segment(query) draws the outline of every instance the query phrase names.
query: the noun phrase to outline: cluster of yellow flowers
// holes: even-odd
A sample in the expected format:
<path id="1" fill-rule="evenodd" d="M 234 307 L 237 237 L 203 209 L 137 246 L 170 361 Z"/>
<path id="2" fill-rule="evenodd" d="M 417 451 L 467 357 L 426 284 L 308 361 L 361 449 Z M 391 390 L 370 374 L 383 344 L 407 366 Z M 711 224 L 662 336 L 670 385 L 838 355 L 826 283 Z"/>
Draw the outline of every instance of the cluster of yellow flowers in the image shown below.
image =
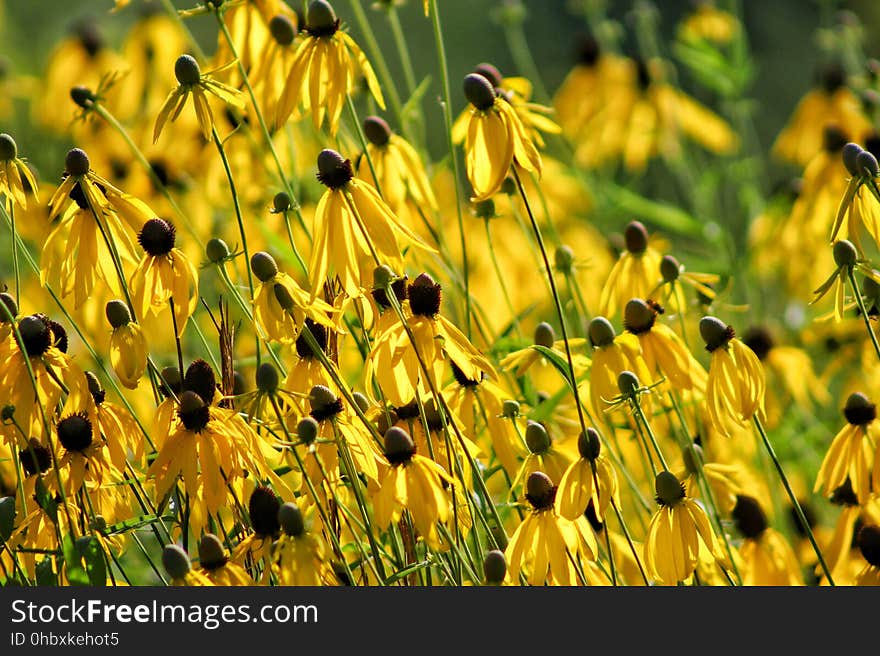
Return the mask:
<path id="1" fill-rule="evenodd" d="M 0 210 L 8 237 L 0 311 L 0 582 L 141 585 L 880 585 L 880 426 L 872 399 L 880 395 L 880 348 L 873 328 L 880 313 L 880 273 L 869 263 L 880 242 L 880 138 L 866 104 L 879 80 L 832 68 L 802 101 L 772 151 L 804 170 L 796 197 L 767 203 L 750 225 L 748 256 L 709 259 L 717 273 L 690 272 L 673 253 L 681 226 L 719 253 L 724 243 L 685 210 L 638 193 L 638 178 L 651 167 L 682 172 L 695 144 L 706 162 L 749 164 L 749 137 L 678 87 L 671 65 L 652 52 L 625 58 L 599 29 L 547 106 L 536 80 L 504 76 L 493 64 L 479 63 L 451 93 L 437 0 L 419 3 L 415 17 L 434 27 L 447 153 L 432 160 L 403 33 L 396 30 L 409 98 L 405 103 L 360 4 L 352 3 L 369 58 L 327 0 L 311 0 L 300 14 L 281 0 L 210 0 L 183 12 L 148 11 L 137 17 L 119 52 L 106 43 L 95 23 L 82 23 L 52 54 L 31 106 L 33 124 L 76 143 L 56 170 L 37 175 L 10 134 L 0 134 Z M 684 52 L 726 54 L 745 38 L 739 19 L 706 2 L 682 21 L 676 40 Z M 787 306 L 785 320 L 721 300 L 752 285 L 778 286 Z M 210 58 L 188 32 L 187 20 L 196 14 L 214 18 L 218 42 Z M 843 397 L 845 425 L 832 440 L 820 413 L 833 407 Z M 629 217 L 610 229 L 595 208 L 607 199 Z M 399 3 L 381 2 L 375 9 L 399 28 Z M 808 314 L 830 292 L 833 313 Z"/>

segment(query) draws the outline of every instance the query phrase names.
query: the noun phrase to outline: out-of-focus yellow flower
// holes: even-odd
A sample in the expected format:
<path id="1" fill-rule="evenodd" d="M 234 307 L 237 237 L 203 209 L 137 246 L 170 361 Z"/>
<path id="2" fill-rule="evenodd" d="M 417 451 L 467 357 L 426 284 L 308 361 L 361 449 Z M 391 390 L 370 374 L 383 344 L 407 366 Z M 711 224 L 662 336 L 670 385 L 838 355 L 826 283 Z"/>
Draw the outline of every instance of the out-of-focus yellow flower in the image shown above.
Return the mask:
<path id="1" fill-rule="evenodd" d="M 205 140 L 211 141 L 214 128 L 213 114 L 206 94 L 210 93 L 225 102 L 240 109 L 244 109 L 244 102 L 239 91 L 215 79 L 213 75 L 232 65 L 230 64 L 202 73 L 196 60 L 191 55 L 181 55 L 175 63 L 174 70 L 178 85 L 175 89 L 171 91 L 158 112 L 153 132 L 153 143 L 157 142 L 168 119 L 174 122 L 180 114 L 191 94 L 193 98 L 193 104 L 201 132 Z"/>
<path id="2" fill-rule="evenodd" d="M 858 98 L 846 85 L 846 74 L 840 66 L 834 64 L 821 73 L 821 82 L 802 98 L 785 128 L 781 131 L 773 145 L 772 151 L 776 156 L 805 167 L 817 153 L 821 151 L 823 142 L 823 131 L 826 125 L 832 124 L 839 126 L 847 131 L 851 138 L 862 140 L 871 130 L 871 124 L 862 111 Z"/>
<path id="3" fill-rule="evenodd" d="M 23 209 L 27 209 L 27 198 L 26 193 L 31 193 L 36 197 L 38 192 L 36 180 L 24 160 L 18 157 L 17 146 L 13 138 L 3 132 L 0 136 L 0 192 L 4 197 L 4 202 L 8 212 L 16 204 Z"/>
<path id="4" fill-rule="evenodd" d="M 737 496 L 736 504 L 732 511 L 732 517 L 739 531 L 745 537 L 738 551 L 743 563 L 742 584 L 748 586 L 800 586 L 804 585 L 799 563 L 793 549 L 779 532 L 768 526 L 764 512 L 757 500 L 749 496 Z"/>
<path id="5" fill-rule="evenodd" d="M 496 93 L 495 88 L 483 75 L 469 74 L 464 81 L 465 95 L 471 105 L 465 140 L 465 148 L 467 176 L 474 192 L 471 200 L 475 202 L 486 200 L 499 191 L 512 166 L 516 164 L 540 175 L 542 166 L 540 155 L 511 104 Z"/>
<path id="6" fill-rule="evenodd" d="M 315 129 L 319 130 L 326 116 L 331 136 L 336 134 L 342 110 L 347 98 L 355 88 L 358 72 L 365 78 L 371 94 L 381 108 L 385 109 L 384 99 L 373 69 L 363 52 L 350 36 L 340 28 L 340 22 L 330 4 L 324 0 L 313 0 L 308 5 L 302 39 L 294 56 L 284 89 L 279 100 L 275 122 L 278 127 L 285 123 L 295 107 L 300 105 L 311 114 Z"/>
<path id="7" fill-rule="evenodd" d="M 685 41 L 704 40 L 722 45 L 730 42 L 739 31 L 741 26 L 736 17 L 728 12 L 717 8 L 711 0 L 704 0 L 697 3 L 697 7 L 681 23 L 679 27 L 679 37 Z"/>

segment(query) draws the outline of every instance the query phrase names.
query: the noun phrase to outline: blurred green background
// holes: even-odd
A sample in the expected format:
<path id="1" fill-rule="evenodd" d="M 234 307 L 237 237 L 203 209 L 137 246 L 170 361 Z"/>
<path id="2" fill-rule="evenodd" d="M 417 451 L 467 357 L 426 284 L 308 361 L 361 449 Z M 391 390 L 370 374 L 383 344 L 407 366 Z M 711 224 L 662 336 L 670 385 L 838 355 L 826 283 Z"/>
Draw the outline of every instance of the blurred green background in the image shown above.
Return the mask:
<path id="1" fill-rule="evenodd" d="M 518 73 L 498 18 L 502 10 L 521 9 L 526 12 L 525 35 L 547 89 L 553 94 L 573 64 L 579 40 L 590 30 L 582 10 L 584 6 L 606 5 L 610 17 L 620 22 L 621 50 L 627 54 L 637 53 L 633 15 L 642 2 L 607 0 L 440 0 L 456 112 L 465 104 L 457 82 L 482 60 L 494 63 L 508 76 Z M 880 2 L 869 0 L 843 2 L 812 0 L 717 0 L 720 7 L 741 7 L 757 73 L 749 94 L 757 103 L 755 123 L 765 153 L 797 102 L 812 84 L 818 64 L 829 61 L 821 34 L 840 22 L 841 12 L 852 12 L 864 26 L 864 34 L 876 33 L 880 25 Z M 55 44 L 70 30 L 72 25 L 88 16 L 97 19 L 108 42 L 118 48 L 130 26 L 146 6 L 160 4 L 150 0 L 134 0 L 123 10 L 112 14 L 113 0 L 0 0 L 0 54 L 11 71 L 39 77 Z M 431 75 L 433 85 L 424 100 L 429 121 L 442 119 L 437 103 L 439 88 L 431 22 L 423 17 L 421 0 L 407 0 L 398 7 L 418 80 Z M 47 142 L 34 132 L 26 112 L 20 110 L 9 125 L 0 126 L 27 146 L 27 155 L 39 169 L 56 168 L 57 155 L 72 144 Z M 675 62 L 670 48 L 678 22 L 694 7 L 694 0 L 660 0 L 651 5 L 657 8 L 663 54 Z M 388 44 L 387 60 L 394 74 L 401 75 L 388 24 L 381 11 L 368 0 L 361 2 L 381 44 Z M 187 21 L 207 52 L 214 52 L 217 30 L 210 16 L 198 16 Z M 351 9 L 351 0 L 337 0 L 335 8 L 356 39 L 360 37 Z M 716 107 L 711 94 L 692 83 L 679 65 L 680 80 L 686 91 Z M 442 131 L 431 129 L 431 152 L 439 158 L 444 154 Z M 866 56 L 880 56 L 880 47 L 875 40 L 865 39 Z M 180 9 L 196 7 L 199 0 L 172 0 Z M 304 6 L 299 0 L 287 0 L 295 9 Z M 780 175 L 772 170 L 774 180 Z"/>

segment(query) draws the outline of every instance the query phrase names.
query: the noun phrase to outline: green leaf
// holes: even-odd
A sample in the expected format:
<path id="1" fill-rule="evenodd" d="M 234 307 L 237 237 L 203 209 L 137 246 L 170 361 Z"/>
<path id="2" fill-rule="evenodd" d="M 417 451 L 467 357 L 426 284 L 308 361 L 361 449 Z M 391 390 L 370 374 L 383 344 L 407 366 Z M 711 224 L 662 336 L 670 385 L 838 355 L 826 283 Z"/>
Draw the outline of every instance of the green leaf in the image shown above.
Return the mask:
<path id="1" fill-rule="evenodd" d="M 409 566 L 392 574 L 387 580 L 385 584 L 391 584 L 406 577 L 407 576 L 421 569 L 428 567 L 431 563 L 426 560 Z"/>
<path id="2" fill-rule="evenodd" d="M 160 519 L 154 514 L 147 514 L 121 521 L 107 527 L 104 532 L 109 535 L 126 532 L 132 530 L 154 523 Z"/>
<path id="3" fill-rule="evenodd" d="M 75 544 L 70 535 L 65 535 L 62 541 L 62 547 L 67 577 L 71 585 L 85 586 L 89 585 L 89 578 L 83 567 Z"/>
<path id="4" fill-rule="evenodd" d="M 107 577 L 105 555 L 98 539 L 93 536 L 85 536 L 77 539 L 76 544 L 76 548 L 84 563 L 89 582 L 93 586 L 105 586 Z"/>
<path id="5" fill-rule="evenodd" d="M 570 388 L 572 384 L 568 362 L 557 353 L 551 349 L 540 345 L 533 345 L 530 347 L 538 352 L 550 362 L 568 384 Z"/>
<path id="6" fill-rule="evenodd" d="M 41 478 L 37 478 L 35 488 L 35 495 L 37 503 L 42 510 L 49 516 L 53 523 L 57 524 L 58 503 L 46 487 Z"/>
<path id="7" fill-rule="evenodd" d="M 14 529 L 14 522 L 16 514 L 15 498 L 10 496 L 0 498 L 0 541 L 5 542 L 10 538 Z"/>
<path id="8" fill-rule="evenodd" d="M 695 236 L 703 236 L 703 223 L 677 207 L 648 199 L 621 186 L 611 183 L 606 183 L 605 190 L 611 203 L 623 213 L 638 216 L 663 228 L 681 234 Z"/>
<path id="9" fill-rule="evenodd" d="M 401 108 L 401 115 L 405 120 L 409 118 L 410 115 L 418 110 L 418 106 L 430 86 L 431 80 L 431 76 L 429 75 L 422 80 L 416 88 L 411 96 Z"/>
<path id="10" fill-rule="evenodd" d="M 36 583 L 40 586 L 58 586 L 58 579 L 53 566 L 53 558 L 47 557 L 36 564 L 35 571 Z"/>

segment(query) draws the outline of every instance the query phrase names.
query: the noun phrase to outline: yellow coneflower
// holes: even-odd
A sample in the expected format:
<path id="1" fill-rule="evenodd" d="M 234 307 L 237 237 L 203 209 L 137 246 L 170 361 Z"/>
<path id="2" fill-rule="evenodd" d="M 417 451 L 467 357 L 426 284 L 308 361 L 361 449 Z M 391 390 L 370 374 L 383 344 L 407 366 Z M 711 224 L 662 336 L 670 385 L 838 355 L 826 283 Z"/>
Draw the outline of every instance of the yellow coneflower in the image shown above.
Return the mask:
<path id="1" fill-rule="evenodd" d="M 18 157 L 17 145 L 13 138 L 3 132 L 0 136 L 0 192 L 4 197 L 4 202 L 8 212 L 14 204 L 23 208 L 27 208 L 27 191 L 36 197 L 38 189 L 36 181 L 25 161 Z"/>
<path id="2" fill-rule="evenodd" d="M 185 550 L 179 544 L 169 544 L 163 549 L 162 558 L 163 567 L 171 578 L 171 586 L 210 586 L 214 585 L 206 575 L 196 570 L 192 569 L 192 565 L 189 557 Z"/>
<path id="3" fill-rule="evenodd" d="M 379 483 L 379 490 L 372 498 L 377 526 L 384 528 L 399 520 L 403 509 L 408 511 L 419 534 L 431 548 L 440 549 L 440 538 L 436 522 L 446 522 L 451 514 L 450 504 L 443 483 L 454 486 L 455 482 L 442 467 L 430 459 L 416 453 L 416 447 L 410 435 L 400 427 L 390 427 L 384 435 L 384 453 L 390 465 Z"/>
<path id="4" fill-rule="evenodd" d="M 248 500 L 247 513 L 251 531 L 236 547 L 232 554 L 232 561 L 241 564 L 253 559 L 264 564 L 263 578 L 260 583 L 268 581 L 270 575 L 274 541 L 278 539 L 280 533 L 279 510 L 281 506 L 281 500 L 271 488 L 266 486 L 259 486 L 254 488 Z"/>
<path id="5" fill-rule="evenodd" d="M 274 552 L 274 567 L 281 585 L 294 586 L 316 586 L 336 583 L 332 565 L 327 559 L 325 545 L 320 539 L 307 530 L 302 512 L 295 503 L 288 502 L 281 505 L 278 511 L 278 519 L 282 532 Z"/>
<path id="6" fill-rule="evenodd" d="M 193 103 L 202 136 L 209 142 L 212 138 L 214 123 L 213 114 L 206 94 L 210 93 L 225 102 L 240 109 L 244 109 L 244 102 L 239 91 L 215 79 L 212 75 L 229 66 L 225 66 L 202 73 L 196 60 L 191 55 L 181 55 L 175 62 L 174 70 L 178 85 L 175 89 L 171 91 L 158 112 L 153 132 L 153 143 L 157 142 L 166 123 L 170 119 L 173 123 L 178 117 L 191 94 L 193 98 Z"/>
<path id="7" fill-rule="evenodd" d="M 133 416 L 125 409 L 106 399 L 106 391 L 93 373 L 86 371 L 85 376 L 93 404 L 85 404 L 68 396 L 68 404 L 74 402 L 79 403 L 79 407 L 87 406 L 87 416 L 94 427 L 95 432 L 102 436 L 107 446 L 111 462 L 121 472 L 125 470 L 127 459 L 130 451 L 135 463 L 141 463 L 144 453 L 144 435 Z"/>
<path id="8" fill-rule="evenodd" d="M 302 30 L 303 37 L 294 56 L 284 89 L 278 102 L 276 125 L 282 126 L 298 104 L 310 112 L 315 129 L 319 130 L 326 116 L 331 136 L 336 134 L 342 110 L 347 98 L 356 87 L 358 73 L 364 77 L 371 94 L 381 108 L 385 109 L 384 99 L 373 69 L 363 52 L 350 36 L 340 28 L 340 22 L 330 4 L 324 0 L 311 0 L 306 11 L 306 23 Z"/>
<path id="9" fill-rule="evenodd" d="M 650 245 L 647 231 L 644 225 L 636 220 L 628 224 L 624 231 L 625 248 L 609 274 L 602 289 L 599 306 L 599 313 L 606 317 L 613 317 L 619 308 L 623 307 L 628 300 L 634 298 L 642 298 L 647 299 L 655 288 L 660 277 L 661 255 Z"/>
<path id="10" fill-rule="evenodd" d="M 873 154 L 854 143 L 847 143 L 842 150 L 843 162 L 851 176 L 847 184 L 846 190 L 842 197 L 831 233 L 831 242 L 835 241 L 846 219 L 846 235 L 861 252 L 859 231 L 862 226 L 868 232 L 876 244 L 880 244 L 880 190 L 877 185 L 877 180 L 880 175 L 880 165 Z"/>
<path id="11" fill-rule="evenodd" d="M 474 192 L 471 201 L 476 202 L 486 200 L 500 190 L 513 164 L 540 175 L 542 165 L 540 155 L 511 104 L 497 94 L 491 83 L 481 74 L 469 74 L 464 81 L 465 95 L 471 105 L 465 140 L 466 172 Z"/>
<path id="12" fill-rule="evenodd" d="M 588 426 L 586 434 L 581 434 L 578 439 L 578 449 L 580 457 L 570 465 L 561 478 L 557 492 L 556 502 L 559 513 L 564 518 L 572 521 L 584 514 L 591 502 L 595 514 L 599 521 L 603 521 L 604 513 L 613 498 L 619 504 L 617 478 L 614 469 L 601 452 L 601 444 L 598 432 Z"/>
<path id="13" fill-rule="evenodd" d="M 368 287 L 373 270 L 380 265 L 386 265 L 397 271 L 403 270 L 402 245 L 418 246 L 431 251 L 410 229 L 399 222 L 389 207 L 370 184 L 354 177 L 351 162 L 333 150 L 325 149 L 319 153 L 317 160 L 318 180 L 327 187 L 315 210 L 313 233 L 315 237 L 309 267 L 312 299 L 322 287 L 331 267 L 338 276 L 345 293 L 352 298 L 362 295 L 362 290 Z"/>
<path id="14" fill-rule="evenodd" d="M 656 499 L 660 507 L 652 517 L 644 547 L 644 559 L 648 574 L 659 582 L 674 585 L 689 578 L 696 569 L 701 543 L 712 553 L 715 549 L 715 536 L 705 511 L 691 498 L 686 496 L 684 487 L 672 473 L 664 471 L 658 474 L 655 481 Z"/>
<path id="15" fill-rule="evenodd" d="M 532 346 L 514 351 L 506 355 L 499 363 L 501 369 L 512 372 L 515 377 L 522 377 L 537 362 L 547 363 L 546 359 L 542 353 L 534 347 L 538 346 L 549 349 L 561 358 L 565 360 L 564 341 L 556 339 L 555 329 L 548 322 L 540 322 L 535 328 Z M 573 360 L 576 376 L 589 367 L 589 360 L 581 354 L 573 353 Z M 573 349 L 583 346 L 585 341 L 579 338 L 569 338 L 569 346 Z"/>
<path id="16" fill-rule="evenodd" d="M 866 564 L 856 577 L 855 582 L 856 586 L 880 586 L 880 526 L 874 525 L 865 525 L 860 530 L 856 539 L 857 544 Z"/>
<path id="17" fill-rule="evenodd" d="M 689 351 L 681 338 L 667 326 L 656 321 L 658 315 L 663 312 L 663 308 L 652 301 L 644 301 L 638 298 L 629 300 L 624 309 L 624 326 L 627 332 L 637 337 L 643 359 L 651 376 L 665 376 L 676 389 L 702 391 L 706 388 L 707 375 L 705 370 Z"/>
<path id="18" fill-rule="evenodd" d="M 266 252 L 256 252 L 251 257 L 250 266 L 259 283 L 255 291 L 254 302 L 254 317 L 258 325 L 270 339 L 287 344 L 297 341 L 306 318 L 325 327 L 334 328 L 331 318 L 335 309 L 319 298 L 312 296 L 300 287 L 292 277 L 280 271 L 274 258 Z"/>
<path id="19" fill-rule="evenodd" d="M 624 371 L 630 371 L 636 374 L 639 380 L 650 380 L 652 375 L 641 355 L 641 351 L 637 339 L 628 339 L 626 334 L 618 336 L 610 322 L 604 317 L 596 317 L 591 320 L 588 330 L 590 344 L 593 348 L 589 390 L 592 408 L 598 417 L 605 417 L 605 401 L 614 397 L 618 391 L 617 377 Z"/>
<path id="20" fill-rule="evenodd" d="M 834 287 L 834 310 L 833 315 L 837 323 L 844 320 L 844 312 L 847 307 L 845 296 L 847 286 L 850 282 L 849 278 L 856 270 L 880 285 L 880 272 L 872 268 L 869 262 L 861 258 L 855 245 L 847 240 L 841 240 L 834 243 L 832 250 L 834 261 L 836 268 L 820 287 L 815 290 L 811 305 L 817 303 Z"/>
<path id="21" fill-rule="evenodd" d="M 75 307 L 81 307 L 90 296 L 98 275 L 116 294 L 121 294 L 120 274 L 114 261 L 114 249 L 119 259 L 119 267 L 128 268 L 136 264 L 134 236 L 155 213 L 143 202 L 123 192 L 92 170 L 88 155 L 82 149 L 74 148 L 68 152 L 65 161 L 65 178 L 50 200 L 50 219 L 58 221 L 43 245 L 41 259 L 41 281 L 44 285 L 51 282 L 63 298 L 73 293 Z"/>
<path id="22" fill-rule="evenodd" d="M 382 190 L 382 197 L 395 215 L 406 225 L 412 228 L 426 216 L 438 209 L 438 204 L 423 165 L 416 150 L 402 137 L 392 132 L 386 121 L 376 116 L 370 116 L 363 121 L 363 130 L 368 142 L 365 153 L 356 160 L 357 177 Z"/>
<path id="23" fill-rule="evenodd" d="M 693 498 L 697 498 L 702 496 L 699 482 L 700 476 L 704 476 L 715 504 L 719 513 L 726 514 L 730 512 L 736 503 L 737 495 L 743 493 L 746 488 L 747 473 L 741 465 L 716 462 L 706 462 L 703 453 L 702 447 L 697 444 L 692 444 L 682 449 L 683 467 L 676 476 L 684 484 L 686 496 Z"/>
<path id="24" fill-rule="evenodd" d="M 854 138 L 860 139 L 871 130 L 871 123 L 862 111 L 858 96 L 846 86 L 846 73 L 840 65 L 831 65 L 821 72 L 819 83 L 802 98 L 785 128 L 781 131 L 772 147 L 773 155 L 805 167 L 822 148 L 824 127 L 829 124 L 845 127 Z"/>
<path id="25" fill-rule="evenodd" d="M 122 384 L 129 389 L 136 389 L 147 368 L 149 349 L 144 332 L 138 324 L 134 322 L 127 305 L 122 300 L 112 300 L 105 306 L 105 312 L 112 329 L 109 346 L 111 366 Z"/>
<path id="26" fill-rule="evenodd" d="M 548 117 L 554 109 L 530 101 L 533 91 L 531 82 L 525 77 L 505 77 L 494 64 L 482 63 L 474 68 L 473 73 L 485 77 L 493 87 L 497 95 L 512 105 L 528 135 L 539 148 L 543 148 L 544 142 L 541 132 L 558 135 L 561 131 L 561 127 Z M 452 134 L 454 143 L 458 144 L 465 141 L 469 114 L 467 109 L 459 115 L 453 125 Z"/>
<path id="27" fill-rule="evenodd" d="M 848 424 L 833 438 L 817 475 L 814 491 L 830 496 L 848 480 L 859 503 L 863 504 L 867 502 L 872 491 L 872 476 L 880 432 L 880 426 L 877 422 L 876 408 L 863 393 L 853 393 L 848 397 L 843 412 Z M 875 477 L 874 488 L 880 482 L 880 477 Z"/>
<path id="28" fill-rule="evenodd" d="M 714 300 L 716 294 L 712 286 L 719 284 L 720 278 L 717 274 L 700 273 L 687 271 L 684 266 L 680 264 L 676 258 L 670 255 L 664 255 L 660 261 L 659 270 L 662 281 L 648 294 L 648 298 L 655 298 L 662 304 L 666 306 L 674 313 L 685 313 L 688 306 L 681 283 L 687 284 L 705 299 Z"/>
<path id="29" fill-rule="evenodd" d="M 738 495 L 735 506 L 732 511 L 732 518 L 737 528 L 744 538 L 738 552 L 743 564 L 743 586 L 800 586 L 804 585 L 799 563 L 792 548 L 780 533 L 768 525 L 764 512 L 757 500 L 750 496 Z"/>
<path id="30" fill-rule="evenodd" d="M 567 586 L 575 585 L 580 580 L 572 560 L 584 559 L 592 561 L 598 553 L 595 537 L 586 519 L 582 515 L 573 522 L 558 516 L 554 503 L 557 489 L 547 475 L 542 472 L 532 472 L 527 480 L 525 497 L 532 508 L 516 530 L 508 543 L 505 553 L 508 563 L 508 574 L 511 581 L 517 581 L 522 572 L 530 585 L 542 585 L 546 582 Z"/>
<path id="31" fill-rule="evenodd" d="M 182 251 L 175 247 L 176 231 L 172 224 L 162 219 L 154 218 L 146 222 L 139 234 L 138 240 L 145 252 L 131 278 L 130 284 L 133 303 L 142 320 L 150 314 L 157 315 L 171 303 L 173 310 L 178 336 L 183 334 L 187 321 L 198 305 L 198 274 L 196 268 Z"/>
<path id="32" fill-rule="evenodd" d="M 250 80 L 255 94 L 260 100 L 260 106 L 264 115 L 271 118 L 276 116 L 278 101 L 282 92 L 287 75 L 294 61 L 296 50 L 297 22 L 295 14 L 278 13 L 271 18 L 265 27 L 268 28 L 268 36 L 261 38 L 250 30 L 242 29 L 242 38 L 248 39 L 250 44 L 259 43 L 260 48 L 253 52 L 254 65 L 250 67 L 245 64 L 246 70 L 251 69 Z M 260 26 L 260 32 L 264 27 L 261 19 L 255 17 L 249 22 Z M 288 8 L 284 2 L 278 2 L 279 7 Z M 251 3 L 247 3 L 241 7 L 247 7 Z M 229 11 L 227 17 L 234 12 Z"/>
<path id="33" fill-rule="evenodd" d="M 0 406 L 13 406 L 18 421 L 23 425 L 29 425 L 40 417 L 40 404 L 47 413 L 57 406 L 63 390 L 86 392 L 82 390 L 86 382 L 81 370 L 67 353 L 67 335 L 62 326 L 42 314 L 22 317 L 16 325 L 22 341 L 21 345 L 14 337 L 5 353 L 0 352 Z M 32 381 L 25 358 L 27 358 L 35 379 L 35 385 Z"/>
<path id="34" fill-rule="evenodd" d="M 510 495 L 515 495 L 520 487 L 526 482 L 531 474 L 537 471 L 543 472 L 553 480 L 559 481 L 572 463 L 572 458 L 565 452 L 560 450 L 544 425 L 538 422 L 529 420 L 526 425 L 524 438 L 528 452 L 521 464 L 517 474 L 510 486 Z"/>
<path id="35" fill-rule="evenodd" d="M 475 436 L 480 434 L 478 427 L 484 426 L 490 440 L 494 454 L 510 476 L 515 476 L 520 458 L 524 455 L 520 442 L 512 433 L 504 417 L 504 403 L 507 396 L 501 387 L 492 381 L 484 378 L 480 380 L 468 378 L 460 368 L 453 362 L 451 366 L 455 382 L 444 390 L 444 395 L 452 413 L 462 420 L 464 435 Z"/>
<path id="36" fill-rule="evenodd" d="M 700 332 L 711 358 L 706 394 L 706 407 L 713 426 L 724 435 L 730 435 L 730 423 L 742 425 L 762 411 L 765 393 L 765 381 L 763 368 L 755 353 L 736 337 L 732 327 L 713 317 L 704 317 L 700 322 Z"/>
<path id="37" fill-rule="evenodd" d="M 439 389 L 447 360 L 453 362 L 468 379 L 481 381 L 484 373 L 491 378 L 495 378 L 495 371 L 489 360 L 472 345 L 462 332 L 440 313 L 442 289 L 429 275 L 422 273 L 407 288 L 407 299 L 402 308 L 405 319 L 415 341 L 411 343 L 409 335 L 400 321 L 391 322 L 385 331 L 377 335 L 365 365 L 366 388 L 371 389 L 374 381 L 378 384 L 386 399 L 396 406 L 403 405 L 429 389 L 419 362 L 420 356 L 435 389 Z"/>
<path id="38" fill-rule="evenodd" d="M 254 581 L 242 566 L 230 560 L 219 538 L 215 534 L 207 533 L 200 539 L 198 547 L 199 561 L 198 573 L 204 575 L 214 586 L 247 586 L 254 585 Z"/>
<path id="39" fill-rule="evenodd" d="M 92 497 L 91 501 L 95 506 L 95 511 L 104 516 L 116 516 L 113 507 L 118 500 L 116 495 L 117 489 L 111 484 L 119 482 L 122 478 L 121 473 L 115 469 L 107 457 L 105 449 L 106 445 L 85 411 L 77 411 L 61 417 L 55 427 L 58 443 L 61 447 L 61 451 L 58 455 L 58 467 L 62 474 L 67 495 L 74 499 L 87 486 L 85 494 Z"/>
<path id="40" fill-rule="evenodd" d="M 207 404 L 199 393 L 188 390 L 180 394 L 176 420 L 172 425 L 172 432 L 164 440 L 155 459 L 146 474 L 156 478 L 156 494 L 160 499 L 169 492 L 177 480 L 178 475 L 182 475 L 185 490 L 190 496 L 193 527 L 205 526 L 209 514 L 214 515 L 227 503 L 227 485 L 237 486 L 247 472 L 257 476 L 273 478 L 257 443 L 259 439 L 239 415 L 232 411 Z"/>

